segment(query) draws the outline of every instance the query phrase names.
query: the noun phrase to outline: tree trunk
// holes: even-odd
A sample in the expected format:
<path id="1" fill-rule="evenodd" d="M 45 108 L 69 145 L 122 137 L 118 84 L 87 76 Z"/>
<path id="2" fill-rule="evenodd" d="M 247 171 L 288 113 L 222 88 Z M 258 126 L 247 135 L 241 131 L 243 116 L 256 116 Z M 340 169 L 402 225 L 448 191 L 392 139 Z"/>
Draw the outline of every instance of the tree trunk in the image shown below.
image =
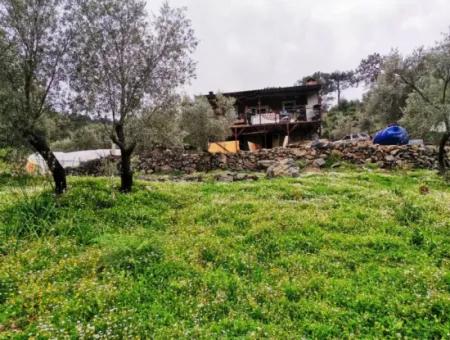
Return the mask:
<path id="1" fill-rule="evenodd" d="M 120 191 L 123 193 L 129 193 L 132 191 L 133 181 L 133 173 L 131 167 L 131 156 L 136 146 L 135 142 L 130 143 L 132 144 L 127 145 L 126 141 L 124 128 L 123 123 L 120 122 L 115 124 L 114 128 L 115 132 L 111 137 L 113 142 L 117 144 L 121 151 L 121 163 L 120 168 L 121 182 L 121 186 Z"/>
<path id="2" fill-rule="evenodd" d="M 130 193 L 132 189 L 133 183 L 133 173 L 131 169 L 131 153 L 130 151 L 125 149 L 121 149 L 121 186 L 120 191 L 124 193 Z"/>
<path id="3" fill-rule="evenodd" d="M 57 159 L 52 151 L 51 151 L 45 138 L 36 134 L 30 134 L 27 139 L 30 144 L 43 158 L 46 162 L 49 169 L 52 174 L 55 186 L 55 193 L 58 195 L 63 194 L 67 189 L 66 174 L 65 170 Z"/>
<path id="4" fill-rule="evenodd" d="M 338 93 L 337 103 L 338 107 L 341 103 L 341 91 L 340 82 L 338 79 L 337 84 L 337 95 Z"/>
<path id="5" fill-rule="evenodd" d="M 446 145 L 447 143 L 450 139 L 450 132 L 446 132 L 442 137 L 439 147 L 439 154 L 438 156 L 439 164 L 440 171 L 443 175 L 447 170 L 448 165 L 447 163 L 448 161 L 446 155 Z"/>

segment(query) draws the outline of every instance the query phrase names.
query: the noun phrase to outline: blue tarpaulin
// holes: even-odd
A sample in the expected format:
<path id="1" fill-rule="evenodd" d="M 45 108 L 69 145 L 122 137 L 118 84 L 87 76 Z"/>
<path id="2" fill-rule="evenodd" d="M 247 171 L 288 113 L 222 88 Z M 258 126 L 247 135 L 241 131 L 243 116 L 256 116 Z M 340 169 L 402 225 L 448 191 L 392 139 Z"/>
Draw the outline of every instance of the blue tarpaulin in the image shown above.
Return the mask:
<path id="1" fill-rule="evenodd" d="M 407 130 L 402 127 L 398 125 L 392 125 L 383 130 L 377 132 L 374 138 L 373 143 L 383 145 L 405 145 L 409 143 L 409 136 Z"/>

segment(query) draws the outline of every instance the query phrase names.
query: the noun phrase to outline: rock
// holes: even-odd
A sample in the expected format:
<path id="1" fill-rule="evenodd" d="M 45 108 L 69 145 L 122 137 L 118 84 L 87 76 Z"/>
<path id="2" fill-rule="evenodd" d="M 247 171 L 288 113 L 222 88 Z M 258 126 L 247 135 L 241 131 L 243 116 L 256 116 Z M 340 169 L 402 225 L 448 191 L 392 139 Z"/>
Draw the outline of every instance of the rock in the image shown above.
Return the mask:
<path id="1" fill-rule="evenodd" d="M 399 168 L 404 168 L 405 166 L 405 162 L 401 160 L 396 160 L 395 162 L 395 166 Z"/>
<path id="2" fill-rule="evenodd" d="M 191 182 L 203 182 L 203 177 L 199 175 L 200 176 L 191 175 L 189 176 L 185 176 L 182 178 L 184 181 Z"/>
<path id="3" fill-rule="evenodd" d="M 305 157 L 308 153 L 306 150 L 302 149 L 292 149 L 293 153 L 296 157 L 301 158 Z"/>
<path id="4" fill-rule="evenodd" d="M 247 175 L 247 180 L 252 181 L 258 181 L 259 179 L 260 178 L 256 175 Z"/>
<path id="5" fill-rule="evenodd" d="M 234 177 L 233 174 L 230 174 L 226 173 L 228 174 L 223 174 L 215 176 L 214 179 L 219 182 L 232 182 L 234 181 Z"/>
<path id="6" fill-rule="evenodd" d="M 169 165 L 165 164 L 167 165 L 165 165 L 160 168 L 160 172 L 163 173 L 167 173 L 165 174 L 173 172 L 173 168 Z"/>
<path id="7" fill-rule="evenodd" d="M 322 158 L 317 158 L 319 159 L 314 160 L 313 165 L 318 168 L 321 168 L 325 166 L 326 165 L 326 161 Z"/>
<path id="8" fill-rule="evenodd" d="M 338 162 L 331 165 L 332 170 L 333 169 L 338 168 L 342 166 L 342 163 Z"/>
<path id="9" fill-rule="evenodd" d="M 272 160 L 261 160 L 257 162 L 259 168 L 266 169 L 267 169 L 276 163 L 276 161 Z"/>
<path id="10" fill-rule="evenodd" d="M 266 170 L 280 161 L 287 159 L 301 160 L 305 166 L 323 167 L 326 159 L 344 160 L 353 164 L 362 165 L 370 163 L 379 165 L 384 168 L 389 168 L 406 165 L 411 168 L 423 168 L 434 169 L 438 168 L 437 157 L 438 148 L 431 146 L 389 146 L 375 145 L 370 142 L 338 143 L 331 143 L 325 140 L 320 140 L 315 143 L 297 145 L 286 148 L 262 149 L 252 153 L 243 151 L 236 154 L 222 154 L 194 153 L 193 151 L 156 149 L 148 152 L 140 156 L 134 168 L 142 173 L 174 172 L 191 173 L 198 171 L 205 172 L 220 169 L 231 171 L 245 171 Z M 70 174 L 89 174 L 108 175 L 100 164 L 92 164 L 92 170 L 71 170 Z"/>
<path id="11" fill-rule="evenodd" d="M 316 140 L 311 143 L 311 147 L 314 148 L 320 149 L 328 147 L 328 146 L 330 142 L 328 140 L 324 139 L 318 139 L 320 140 Z"/>
<path id="12" fill-rule="evenodd" d="M 83 176 L 102 176 L 106 175 L 109 176 L 114 175 L 118 175 L 119 173 L 118 167 L 120 162 L 118 159 L 112 157 L 108 157 L 110 158 L 98 159 L 80 163 L 82 164 L 75 168 L 66 167 L 66 175 Z"/>
<path id="13" fill-rule="evenodd" d="M 244 174 L 240 173 L 242 174 L 236 174 L 234 177 L 234 181 L 241 181 L 254 180 L 252 181 L 258 180 L 258 177 L 255 175 Z"/>
<path id="14" fill-rule="evenodd" d="M 225 174 L 220 174 L 214 177 L 215 180 L 219 182 L 234 182 L 251 180 L 254 181 L 259 179 L 256 175 L 252 175 L 243 173 L 223 173 Z"/>
<path id="15" fill-rule="evenodd" d="M 330 154 L 331 157 L 337 158 L 341 158 L 343 157 L 343 153 L 341 151 L 337 150 L 332 150 Z"/>
<path id="16" fill-rule="evenodd" d="M 298 177 L 300 174 L 300 170 L 298 166 L 295 162 L 294 160 L 289 158 L 290 159 L 284 159 L 279 161 L 275 163 L 267 169 L 267 177 L 271 178 L 280 177 Z"/>

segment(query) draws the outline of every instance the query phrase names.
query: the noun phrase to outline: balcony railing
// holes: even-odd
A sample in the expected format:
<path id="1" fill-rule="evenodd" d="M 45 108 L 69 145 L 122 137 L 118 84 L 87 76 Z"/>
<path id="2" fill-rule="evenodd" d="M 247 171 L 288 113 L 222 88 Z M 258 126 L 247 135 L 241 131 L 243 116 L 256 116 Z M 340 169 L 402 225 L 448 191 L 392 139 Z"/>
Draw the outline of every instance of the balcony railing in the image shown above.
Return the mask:
<path id="1" fill-rule="evenodd" d="M 234 125 L 256 125 L 277 124 L 281 124 L 301 122 L 306 122 L 321 121 L 321 110 L 319 105 L 314 106 L 296 106 L 289 110 L 268 112 L 264 113 L 253 113 L 241 114 L 241 120 Z"/>

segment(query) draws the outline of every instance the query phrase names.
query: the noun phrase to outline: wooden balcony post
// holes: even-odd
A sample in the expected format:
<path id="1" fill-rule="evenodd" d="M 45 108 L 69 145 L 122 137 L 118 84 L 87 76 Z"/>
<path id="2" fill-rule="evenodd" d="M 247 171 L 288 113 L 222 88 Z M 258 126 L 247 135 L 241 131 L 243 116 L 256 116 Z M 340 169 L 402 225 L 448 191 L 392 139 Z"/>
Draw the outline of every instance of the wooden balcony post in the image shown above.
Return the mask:
<path id="1" fill-rule="evenodd" d="M 259 96 L 258 98 L 258 108 L 259 122 L 260 126 L 262 124 L 261 109 L 261 101 Z"/>
<path id="2" fill-rule="evenodd" d="M 234 132 L 235 142 L 236 152 L 238 149 L 238 139 L 237 132 L 237 128 L 234 128 Z"/>

